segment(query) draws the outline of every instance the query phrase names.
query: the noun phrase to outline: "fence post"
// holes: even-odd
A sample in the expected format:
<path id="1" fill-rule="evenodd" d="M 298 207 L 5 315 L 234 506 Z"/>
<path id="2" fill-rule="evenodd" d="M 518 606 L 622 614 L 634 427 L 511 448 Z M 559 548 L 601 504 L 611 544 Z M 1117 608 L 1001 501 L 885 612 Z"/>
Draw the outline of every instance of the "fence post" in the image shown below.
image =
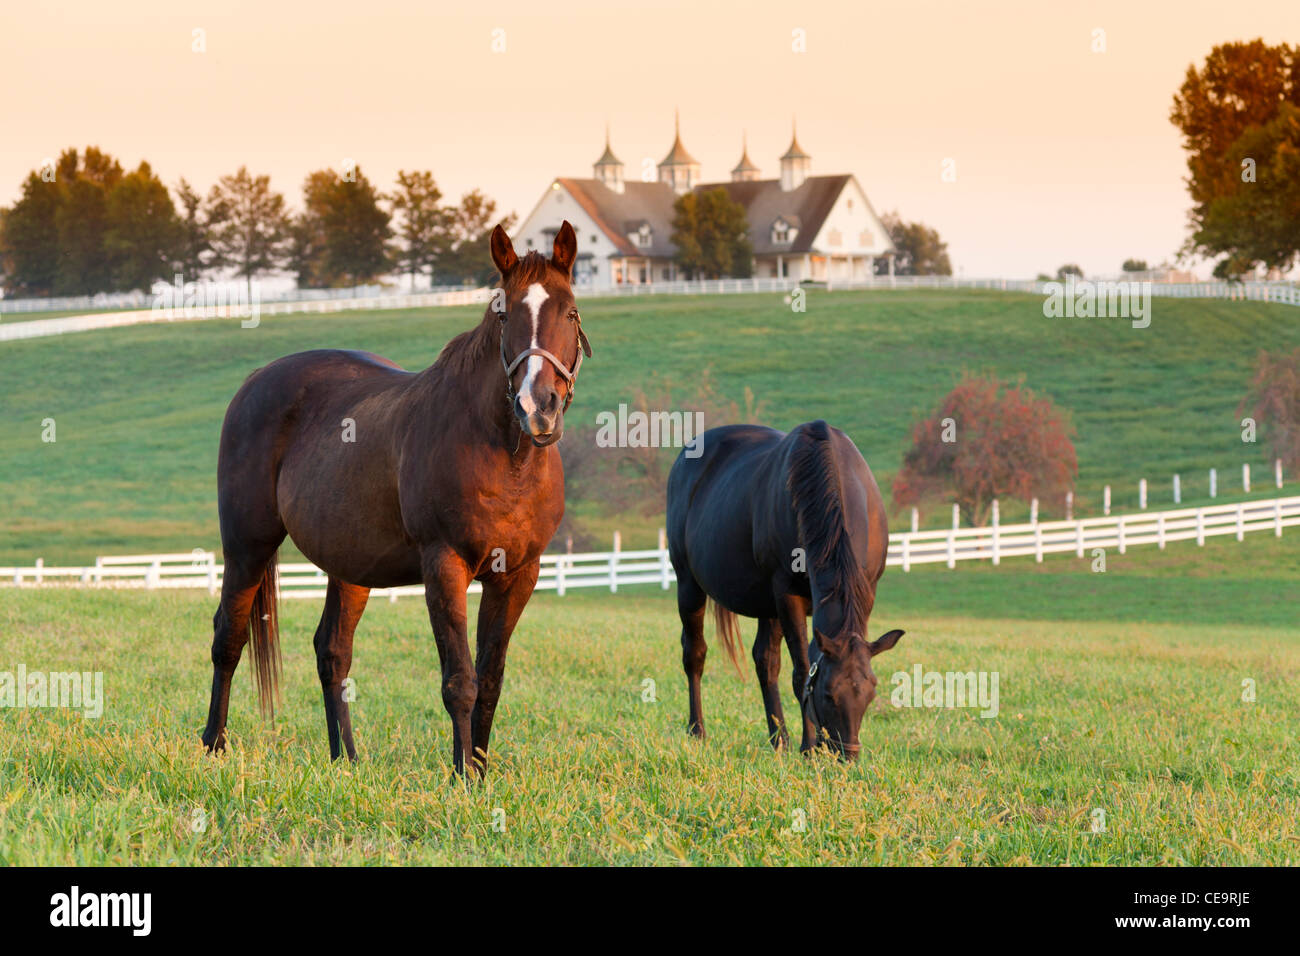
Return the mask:
<path id="1" fill-rule="evenodd" d="M 613 538 L 613 548 L 609 562 L 610 586 L 610 593 L 617 593 L 617 573 L 619 554 L 621 550 L 621 533 L 615 530 Z"/>
<path id="2" fill-rule="evenodd" d="M 94 583 L 99 584 L 103 578 L 101 572 L 103 557 L 97 556 L 95 560 L 95 571 L 93 577 Z"/>
<path id="3" fill-rule="evenodd" d="M 1281 459 L 1278 457 L 1275 461 L 1275 484 L 1276 488 L 1280 489 L 1283 487 L 1282 464 Z"/>
<path id="4" fill-rule="evenodd" d="M 1145 478 L 1139 480 L 1139 506 L 1141 510 L 1145 510 L 1147 507 L 1147 482 Z"/>
<path id="5" fill-rule="evenodd" d="M 913 507 L 911 510 L 911 532 L 914 533 L 918 532 L 919 528 L 919 513 L 917 508 Z"/>
<path id="6" fill-rule="evenodd" d="M 1211 468 L 1209 472 L 1209 493 L 1211 498 L 1217 497 L 1217 471 L 1215 468 Z"/>
<path id="7" fill-rule="evenodd" d="M 210 595 L 215 595 L 217 590 L 217 575 L 216 568 L 215 553 L 209 553 L 208 558 L 208 589 Z"/>
<path id="8" fill-rule="evenodd" d="M 668 589 L 670 585 L 669 574 L 669 557 L 667 549 L 666 532 L 666 528 L 659 528 L 658 539 L 660 555 L 661 585 L 662 589 Z"/>
<path id="9" fill-rule="evenodd" d="M 960 525 L 960 507 L 955 503 L 952 507 L 952 528 L 954 531 L 959 529 Z"/>
<path id="10" fill-rule="evenodd" d="M 43 575 L 42 570 L 44 566 L 43 558 L 38 557 L 35 561 L 35 567 L 34 580 L 37 585 L 41 584 L 43 580 Z"/>
<path id="11" fill-rule="evenodd" d="M 1196 538 L 1198 546 L 1204 546 L 1205 541 L 1204 530 L 1204 508 L 1196 508 Z"/>
<path id="12" fill-rule="evenodd" d="M 1000 564 L 999 504 L 996 498 L 992 503 L 992 563 L 996 565 Z"/>
<path id="13" fill-rule="evenodd" d="M 1030 523 L 1034 525 L 1038 525 L 1039 501 L 1037 497 L 1033 497 L 1031 500 L 1031 506 Z"/>
<path id="14" fill-rule="evenodd" d="M 1250 464 L 1242 464 L 1242 478 L 1243 492 L 1248 493 L 1250 492 Z"/>
<path id="15" fill-rule="evenodd" d="M 1107 484 L 1104 488 L 1103 501 L 1103 514 L 1109 517 L 1111 509 L 1111 487 Z"/>
<path id="16" fill-rule="evenodd" d="M 1180 477 L 1178 474 L 1174 474 L 1173 479 L 1173 499 L 1175 504 L 1181 503 L 1181 492 Z"/>
<path id="17" fill-rule="evenodd" d="M 151 563 L 146 574 L 146 589 L 152 589 L 157 588 L 159 584 L 160 578 L 161 563 L 158 559 L 154 559 Z"/>
<path id="18" fill-rule="evenodd" d="M 1068 521 L 1073 519 L 1073 507 L 1074 499 L 1073 490 L 1066 492 L 1065 509 L 1065 519 Z"/>

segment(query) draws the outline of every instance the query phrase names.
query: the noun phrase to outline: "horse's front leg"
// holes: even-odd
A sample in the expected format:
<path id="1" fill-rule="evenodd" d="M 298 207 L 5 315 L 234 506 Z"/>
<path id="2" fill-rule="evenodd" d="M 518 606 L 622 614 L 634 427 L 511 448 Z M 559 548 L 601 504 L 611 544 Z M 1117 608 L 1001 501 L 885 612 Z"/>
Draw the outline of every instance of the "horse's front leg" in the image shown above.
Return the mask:
<path id="1" fill-rule="evenodd" d="M 485 773 L 489 740 L 495 711 L 500 695 L 508 645 L 515 626 L 534 589 L 540 568 L 540 560 L 535 560 L 512 574 L 487 579 L 483 583 L 483 594 L 478 618 L 476 667 L 478 684 L 478 695 L 472 718 L 472 741 L 475 766 Z"/>
<path id="2" fill-rule="evenodd" d="M 439 654 L 442 674 L 442 697 L 453 724 L 453 753 L 456 772 L 463 775 L 467 757 L 472 759 L 471 719 L 477 696 L 478 683 L 468 645 L 466 593 L 471 577 L 470 570 L 462 559 L 450 549 L 440 545 L 422 550 L 421 559 L 427 607 Z"/>
<path id="3" fill-rule="evenodd" d="M 785 637 L 792 663 L 792 688 L 800 707 L 803 730 L 800 750 L 806 754 L 816 746 L 818 730 L 802 706 L 802 698 L 804 687 L 810 667 L 808 643 L 806 635 L 807 618 L 809 611 L 808 602 L 798 594 L 776 594 L 779 623 Z"/>

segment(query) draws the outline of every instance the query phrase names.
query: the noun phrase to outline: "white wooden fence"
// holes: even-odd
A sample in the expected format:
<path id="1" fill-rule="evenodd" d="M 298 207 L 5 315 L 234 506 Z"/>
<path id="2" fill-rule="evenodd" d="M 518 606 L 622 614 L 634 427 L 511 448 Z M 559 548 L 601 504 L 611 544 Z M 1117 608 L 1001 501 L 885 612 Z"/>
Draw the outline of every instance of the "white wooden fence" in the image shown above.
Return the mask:
<path id="1" fill-rule="evenodd" d="M 943 562 L 951 569 L 958 561 L 989 560 L 998 565 L 1003 558 L 1031 556 L 1041 563 L 1044 555 L 1071 552 L 1081 558 L 1096 548 L 1126 551 L 1129 547 L 1154 544 L 1163 549 L 1168 542 L 1194 540 L 1201 546 L 1209 536 L 1234 535 L 1239 542 L 1247 533 L 1270 531 L 1280 538 L 1283 528 L 1300 526 L 1300 495 L 1211 506 L 1064 521 L 1035 522 L 961 529 L 891 533 L 887 563 L 908 572 L 913 565 Z M 213 552 L 197 549 L 193 552 L 102 557 L 89 567 L 47 567 L 40 561 L 28 567 L 0 567 L 0 586 L 41 586 L 53 584 L 137 588 L 203 588 L 214 594 L 219 588 L 223 569 Z M 544 554 L 537 589 L 565 594 L 568 589 L 598 587 L 614 592 L 629 585 L 657 584 L 666 590 L 675 579 L 661 530 L 658 549 L 621 550 L 616 534 L 614 550 L 576 554 Z M 311 564 L 290 562 L 279 565 L 281 598 L 323 598 L 328 580 L 323 571 Z M 422 585 L 372 590 L 372 597 L 422 596 Z M 474 582 L 470 594 L 482 589 Z"/>

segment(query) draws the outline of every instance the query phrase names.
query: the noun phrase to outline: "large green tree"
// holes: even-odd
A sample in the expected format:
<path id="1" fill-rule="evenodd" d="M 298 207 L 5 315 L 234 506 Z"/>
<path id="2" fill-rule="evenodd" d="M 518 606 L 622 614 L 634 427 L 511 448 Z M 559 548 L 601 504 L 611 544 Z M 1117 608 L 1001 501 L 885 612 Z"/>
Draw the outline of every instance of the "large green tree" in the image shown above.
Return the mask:
<path id="1" fill-rule="evenodd" d="M 1188 155 L 1187 186 L 1194 204 L 1188 216 L 1192 231 L 1183 251 L 1222 258 L 1215 271 L 1219 276 L 1247 272 L 1258 263 L 1286 269 L 1300 252 L 1300 218 L 1295 214 L 1298 192 L 1296 171 L 1300 137 L 1296 111 L 1300 106 L 1300 48 L 1256 40 L 1216 45 L 1200 68 L 1191 65 L 1174 100 L 1170 118 L 1181 132 Z"/>
<path id="2" fill-rule="evenodd" d="M 63 189 L 55 218 L 58 241 L 58 258 L 55 276 L 54 291 L 56 295 L 88 295 L 114 288 L 111 260 L 106 245 L 106 238 L 109 227 L 108 196 L 122 179 L 123 171 L 117 160 L 95 147 L 88 147 L 79 158 L 77 150 L 67 150 L 61 155 L 58 165 L 58 180 Z"/>
<path id="3" fill-rule="evenodd" d="M 203 197 L 186 179 L 181 178 L 174 189 L 181 209 L 178 225 L 178 237 L 174 259 L 174 268 L 181 273 L 186 282 L 198 281 L 204 275 L 213 256 L 212 248 L 208 238 L 208 227 Z"/>
<path id="4" fill-rule="evenodd" d="M 747 277 L 752 275 L 753 251 L 749 236 L 749 221 L 744 207 L 731 199 L 725 188 L 718 187 L 710 190 L 683 194 L 675 201 L 671 240 L 677 249 L 676 262 L 689 278 Z"/>
<path id="5" fill-rule="evenodd" d="M 23 182 L 20 198 L 5 213 L 0 235 L 0 256 L 3 260 L 4 288 L 7 295 L 18 297 L 50 296 L 54 292 L 58 262 L 58 244 L 57 213 L 62 200 L 62 192 L 58 181 L 48 181 L 34 170 Z"/>
<path id="6" fill-rule="evenodd" d="M 918 222 L 904 222 L 896 211 L 884 215 L 881 219 L 895 248 L 894 272 L 898 275 L 952 275 L 952 269 L 946 245 L 941 239 L 937 230 Z M 877 273 L 882 274 L 888 270 L 888 260 L 880 259 L 876 265 Z"/>
<path id="7" fill-rule="evenodd" d="M 213 266 L 232 268 L 239 277 L 248 278 L 279 268 L 284 261 L 290 224 L 283 196 L 270 188 L 269 176 L 253 176 L 242 166 L 235 174 L 222 177 L 209 193 L 207 204 L 208 235 L 213 249 Z"/>
<path id="8" fill-rule="evenodd" d="M 381 196 L 358 167 L 346 178 L 331 169 L 310 173 L 303 186 L 304 210 L 293 222 L 288 263 L 302 285 L 332 287 L 365 283 L 386 272 L 392 264 L 388 243 L 393 233 L 389 225 L 391 215 L 379 206 Z"/>
<path id="9" fill-rule="evenodd" d="M 114 287 L 121 290 L 149 290 L 156 280 L 170 280 L 182 245 L 182 227 L 166 185 L 154 174 L 148 162 L 142 162 L 136 170 L 122 177 L 107 196 L 107 227 L 104 240 Z"/>

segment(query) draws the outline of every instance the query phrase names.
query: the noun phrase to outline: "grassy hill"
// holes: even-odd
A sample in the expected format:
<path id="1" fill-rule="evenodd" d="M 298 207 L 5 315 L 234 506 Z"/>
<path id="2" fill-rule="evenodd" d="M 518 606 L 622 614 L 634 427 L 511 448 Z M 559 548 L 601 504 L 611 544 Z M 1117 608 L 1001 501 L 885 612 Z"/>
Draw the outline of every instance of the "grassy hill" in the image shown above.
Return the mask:
<path id="1" fill-rule="evenodd" d="M 1204 497 L 1207 469 L 1220 468 L 1221 496 L 1237 491 L 1242 461 L 1267 469 L 1265 448 L 1241 444 L 1237 410 L 1258 350 L 1300 346 L 1300 313 L 1290 307 L 1249 302 L 1155 299 L 1151 327 L 1139 331 L 1119 319 L 1047 319 L 1038 296 L 975 291 L 812 292 L 805 313 L 793 313 L 781 294 L 588 300 L 580 303 L 596 355 L 583 366 L 581 391 L 568 424 L 592 424 L 596 415 L 666 381 L 688 387 L 708 367 L 723 397 L 742 403 L 746 386 L 763 402 L 764 421 L 782 428 L 821 416 L 852 435 L 885 487 L 899 464 L 913 419 L 934 405 L 965 368 L 1017 377 L 1074 413 L 1080 464 L 1078 509 L 1099 514 L 1102 485 L 1114 484 L 1116 509 L 1135 508 L 1138 476 L 1151 480 L 1151 507 L 1168 503 L 1170 474 L 1181 471 L 1187 501 Z M 316 347 L 364 348 L 416 369 L 427 365 L 450 337 L 479 319 L 477 308 L 265 317 L 257 329 L 241 329 L 238 319 L 140 326 L 0 345 L 0 562 L 82 562 L 98 554 L 217 546 L 214 473 L 218 433 L 226 404 L 249 371 L 285 353 Z M 594 533 L 622 527 L 631 543 L 652 537 L 658 515 L 606 515 L 595 501 L 571 501 L 571 508 Z M 41 443 L 42 419 L 57 422 L 57 443 Z"/>

